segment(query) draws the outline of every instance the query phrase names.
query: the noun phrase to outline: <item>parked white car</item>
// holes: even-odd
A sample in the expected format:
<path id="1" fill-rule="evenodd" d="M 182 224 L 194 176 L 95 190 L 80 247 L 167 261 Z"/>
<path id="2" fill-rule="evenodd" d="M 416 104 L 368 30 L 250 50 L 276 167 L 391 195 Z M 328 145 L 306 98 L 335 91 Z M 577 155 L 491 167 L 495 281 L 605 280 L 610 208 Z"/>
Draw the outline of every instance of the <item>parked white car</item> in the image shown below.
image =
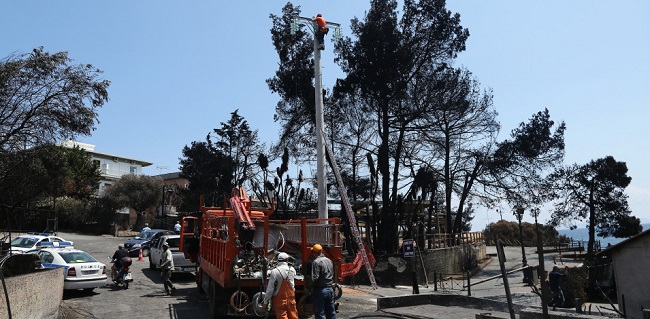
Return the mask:
<path id="1" fill-rule="evenodd" d="M 166 235 L 154 240 L 151 243 L 149 258 L 150 269 L 155 269 L 160 267 L 163 251 L 163 245 L 165 242 L 169 244 L 169 248 L 172 252 L 174 263 L 174 272 L 196 272 L 196 264 L 192 262 L 187 254 L 179 250 L 180 244 L 180 235 Z"/>
<path id="2" fill-rule="evenodd" d="M 48 233 L 42 233 L 38 234 L 34 233 L 29 233 L 27 234 L 18 236 L 11 241 L 11 249 L 13 253 L 23 253 L 30 250 L 37 248 L 44 243 L 51 243 L 55 246 L 62 242 L 67 242 L 66 246 L 73 246 L 73 242 L 67 241 L 61 237 L 49 235 Z"/>
<path id="3" fill-rule="evenodd" d="M 99 262 L 89 254 L 83 251 L 74 248 L 63 242 L 58 248 L 54 248 L 52 243 L 43 243 L 40 248 L 28 251 L 27 253 L 37 254 L 41 262 L 42 268 L 64 268 L 64 289 L 83 289 L 86 291 L 91 291 L 95 289 L 106 285 L 107 277 L 105 264 Z"/>

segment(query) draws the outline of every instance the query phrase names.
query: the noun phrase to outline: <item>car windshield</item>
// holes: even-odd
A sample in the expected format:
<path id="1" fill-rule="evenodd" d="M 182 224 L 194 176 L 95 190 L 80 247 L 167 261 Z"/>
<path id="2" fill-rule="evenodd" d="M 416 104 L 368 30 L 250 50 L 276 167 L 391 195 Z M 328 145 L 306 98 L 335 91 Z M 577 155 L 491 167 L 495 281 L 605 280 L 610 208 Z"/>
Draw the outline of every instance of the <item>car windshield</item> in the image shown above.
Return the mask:
<path id="1" fill-rule="evenodd" d="M 37 243 L 38 239 L 31 237 L 18 237 L 11 241 L 11 247 L 30 248 L 32 247 Z"/>
<path id="2" fill-rule="evenodd" d="M 141 239 L 148 240 L 152 238 L 155 233 L 154 232 L 146 231 L 144 232 L 142 232 L 134 237 L 134 239 Z"/>
<path id="3" fill-rule="evenodd" d="M 85 252 L 75 251 L 77 252 L 60 252 L 59 255 L 64 259 L 66 263 L 71 264 L 76 263 L 80 263 L 97 262 L 97 260 Z"/>

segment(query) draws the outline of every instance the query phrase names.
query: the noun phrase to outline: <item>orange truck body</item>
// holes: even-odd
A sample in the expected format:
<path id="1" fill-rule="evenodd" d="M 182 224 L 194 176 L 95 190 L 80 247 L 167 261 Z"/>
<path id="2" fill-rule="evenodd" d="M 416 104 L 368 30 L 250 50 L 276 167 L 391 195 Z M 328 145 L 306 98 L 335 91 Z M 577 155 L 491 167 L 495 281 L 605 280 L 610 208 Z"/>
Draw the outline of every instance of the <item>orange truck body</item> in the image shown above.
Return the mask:
<path id="1" fill-rule="evenodd" d="M 310 250 L 314 244 L 322 244 L 324 254 L 333 261 L 337 276 L 336 281 L 341 283 L 341 274 L 342 252 L 340 238 L 341 225 L 339 218 L 321 219 L 271 220 L 273 206 L 251 208 L 250 200 L 242 189 L 235 189 L 228 205 L 221 207 L 204 207 L 201 203 L 201 217 L 183 217 L 181 236 L 181 247 L 187 251 L 189 238 L 199 238 L 199 246 L 197 274 L 197 284 L 207 293 L 210 303 L 210 311 L 213 318 L 220 318 L 221 316 L 258 317 L 253 300 L 256 293 L 266 290 L 267 275 L 265 266 L 260 270 L 254 265 L 246 270 L 248 263 L 242 260 L 258 261 L 280 252 L 285 252 L 294 258 L 293 265 L 299 273 L 295 280 L 296 296 L 299 311 L 304 318 L 311 312 L 311 304 L 305 289 L 305 281 L 300 271 L 308 261 L 311 255 Z M 272 311 L 269 315 L 273 317 Z"/>

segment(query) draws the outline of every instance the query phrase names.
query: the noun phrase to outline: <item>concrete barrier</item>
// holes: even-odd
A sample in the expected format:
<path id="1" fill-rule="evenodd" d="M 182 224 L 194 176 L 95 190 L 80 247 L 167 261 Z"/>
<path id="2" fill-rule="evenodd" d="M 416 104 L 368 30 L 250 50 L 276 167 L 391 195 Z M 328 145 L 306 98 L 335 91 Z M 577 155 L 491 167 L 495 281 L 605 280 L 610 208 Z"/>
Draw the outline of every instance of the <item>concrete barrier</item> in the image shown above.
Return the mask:
<path id="1" fill-rule="evenodd" d="M 59 314 L 59 307 L 61 303 L 63 295 L 64 273 L 64 268 L 59 268 L 55 269 L 45 269 L 37 272 L 5 278 L 5 282 L 9 298 L 9 302 L 12 318 L 31 319 L 56 319 Z M 6 300 L 4 294 L 0 294 L 2 301 L 0 304 L 0 318 L 8 318 L 8 312 Z"/>

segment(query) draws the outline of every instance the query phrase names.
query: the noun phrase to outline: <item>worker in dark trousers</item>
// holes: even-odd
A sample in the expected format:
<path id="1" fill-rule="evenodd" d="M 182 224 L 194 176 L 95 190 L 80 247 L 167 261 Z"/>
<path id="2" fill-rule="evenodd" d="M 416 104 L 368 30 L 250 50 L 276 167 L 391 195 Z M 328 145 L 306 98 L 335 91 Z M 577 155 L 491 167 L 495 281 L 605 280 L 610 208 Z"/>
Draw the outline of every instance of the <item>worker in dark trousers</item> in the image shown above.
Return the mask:
<path id="1" fill-rule="evenodd" d="M 553 296 L 552 300 L 550 301 L 548 305 L 553 307 L 553 311 L 557 307 L 563 308 L 565 299 L 561 286 L 561 279 L 566 277 L 566 272 L 568 272 L 568 266 L 565 267 L 565 271 L 561 272 L 559 266 L 554 266 L 552 270 L 549 274 L 549 285 L 552 292 Z"/>
<path id="2" fill-rule="evenodd" d="M 278 264 L 276 268 L 271 271 L 269 280 L 265 294 L 263 303 L 266 305 L 272 300 L 275 314 L 277 319 L 299 319 L 296 304 L 294 279 L 296 272 L 294 268 L 288 264 L 289 255 L 283 252 L 277 255 Z"/>
<path id="3" fill-rule="evenodd" d="M 326 25 L 326 21 L 319 12 L 314 20 L 316 23 L 316 30 L 315 34 L 318 41 L 318 49 L 323 50 L 325 49 L 324 41 L 324 37 L 328 32 L 329 31 Z"/>
<path id="4" fill-rule="evenodd" d="M 173 272 L 174 266 L 173 257 L 172 253 L 169 249 L 169 245 L 166 241 L 163 245 L 163 249 L 164 251 L 162 256 L 160 265 L 164 288 L 167 295 L 172 295 L 176 289 L 171 281 L 171 276 Z"/>
<path id="5" fill-rule="evenodd" d="M 336 311 L 334 301 L 335 298 L 333 288 L 335 284 L 334 279 L 334 269 L 332 261 L 323 254 L 321 244 L 314 244 L 311 249 L 314 260 L 311 268 L 312 291 L 311 293 L 314 310 L 315 319 L 336 319 Z"/>

